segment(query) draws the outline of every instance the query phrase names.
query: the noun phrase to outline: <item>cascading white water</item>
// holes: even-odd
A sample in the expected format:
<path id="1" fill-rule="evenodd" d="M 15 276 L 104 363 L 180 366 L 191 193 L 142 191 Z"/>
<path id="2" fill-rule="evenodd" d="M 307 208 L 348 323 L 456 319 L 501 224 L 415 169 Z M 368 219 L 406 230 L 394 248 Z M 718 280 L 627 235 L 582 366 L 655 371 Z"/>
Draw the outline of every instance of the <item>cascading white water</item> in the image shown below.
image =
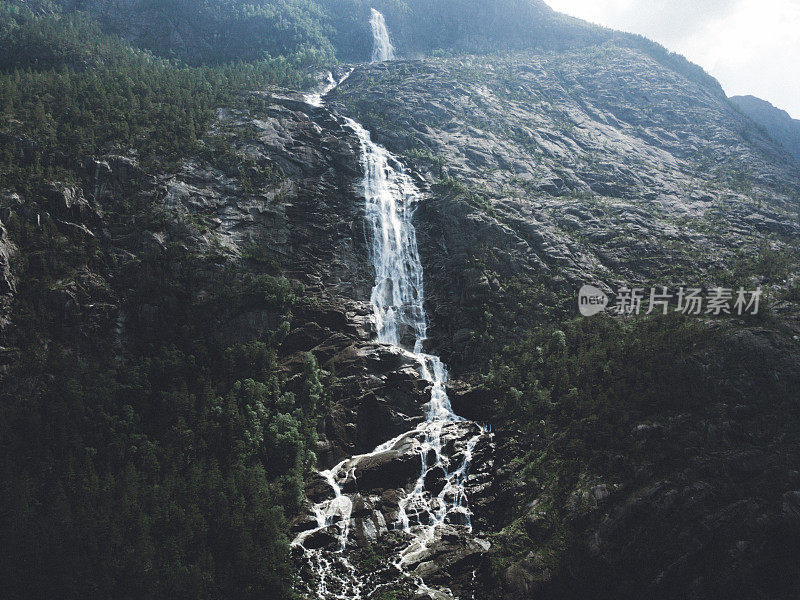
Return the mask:
<path id="1" fill-rule="evenodd" d="M 352 119 L 345 119 L 361 143 L 361 161 L 364 172 L 363 191 L 366 203 L 366 219 L 371 231 L 371 259 L 375 272 L 375 282 L 370 299 L 374 313 L 379 342 L 402 347 L 412 351 L 420 366 L 421 376 L 432 384 L 431 400 L 427 408 L 427 422 L 462 420 L 452 410 L 445 388 L 448 373 L 439 357 L 423 353 L 423 348 L 427 335 L 427 322 L 424 306 L 423 272 L 417 246 L 416 232 L 412 222 L 413 213 L 420 195 L 418 188 L 399 162 L 386 149 L 372 142 L 369 132 Z"/>
<path id="2" fill-rule="evenodd" d="M 395 59 L 395 51 L 390 39 L 384 15 L 372 7 L 370 24 L 372 30 L 374 43 L 372 57 L 372 62 L 381 62 Z"/>
<path id="3" fill-rule="evenodd" d="M 322 83 L 317 91 L 307 94 L 304 97 L 305 101 L 310 105 L 316 107 L 321 107 L 323 103 L 323 97 L 331 91 L 340 83 L 335 80 L 332 73 L 329 72 L 324 82 Z"/>
<path id="4" fill-rule="evenodd" d="M 374 143 L 368 131 L 351 118 L 347 122 L 361 142 L 361 161 L 364 173 L 363 190 L 366 203 L 366 218 L 370 227 L 372 240 L 370 256 L 375 272 L 375 284 L 372 291 L 371 300 L 380 342 L 413 349 L 423 379 L 431 383 L 431 398 L 426 408 L 426 421 L 412 433 L 425 437 L 420 451 L 421 471 L 414 488 L 399 502 L 399 523 L 403 530 L 413 536 L 413 540 L 401 554 L 398 564 L 401 568 L 425 550 L 435 538 L 436 530 L 449 519 L 472 530 L 464 484 L 474 448 L 483 432 L 482 427 L 469 440 L 461 460 L 455 464 L 443 450 L 443 430 L 448 424 L 464 420 L 453 412 L 445 387 L 448 377 L 447 370 L 439 357 L 425 353 L 423 348 L 427 337 L 427 322 L 424 306 L 423 274 L 412 217 L 421 194 L 401 163 L 384 148 Z M 426 476 L 433 469 L 441 469 L 446 483 L 435 497 L 425 487 Z M 384 451 L 393 444 L 394 440 L 377 448 L 376 452 Z M 427 459 L 432 451 L 435 459 L 431 462 Z"/>
<path id="5" fill-rule="evenodd" d="M 425 551 L 435 537 L 437 529 L 445 523 L 457 524 L 471 532 L 471 522 L 465 488 L 466 477 L 474 448 L 484 431 L 476 426 L 459 457 L 448 456 L 443 447 L 443 431 L 464 420 L 453 412 L 445 387 L 449 374 L 439 357 L 425 353 L 423 349 L 427 334 L 427 322 L 424 307 L 423 274 L 412 217 L 421 193 L 403 167 L 387 150 L 373 142 L 368 131 L 352 119 L 344 119 L 360 140 L 363 172 L 362 189 L 365 200 L 365 214 L 371 238 L 370 257 L 375 273 L 375 283 L 371 295 L 378 342 L 401 347 L 417 360 L 421 377 L 431 384 L 431 398 L 426 407 L 426 420 L 415 429 L 379 446 L 370 454 L 345 460 L 329 471 L 321 473 L 335 491 L 335 497 L 313 506 L 318 527 L 298 535 L 293 544 L 301 546 L 314 533 L 335 524 L 340 534 L 338 565 L 321 550 L 306 552 L 314 563 L 318 580 L 316 592 L 319 598 L 359 598 L 361 587 L 351 567 L 341 554 L 346 548 L 352 503 L 342 492 L 338 483 L 353 476 L 345 472 L 362 458 L 390 450 L 402 439 L 419 439 L 420 474 L 413 488 L 399 502 L 396 527 L 410 534 L 410 542 L 400 555 L 396 564 L 401 569 Z M 436 496 L 426 489 L 426 477 L 432 469 L 440 469 L 445 480 L 441 490 Z M 343 595 L 328 588 L 330 580 L 335 581 L 337 590 L 346 590 Z"/>
<path id="6" fill-rule="evenodd" d="M 425 421 L 414 429 L 380 445 L 370 454 L 351 458 L 320 474 L 332 488 L 334 496 L 313 506 L 316 527 L 299 534 L 292 545 L 302 548 L 316 575 L 316 597 L 322 600 L 329 598 L 340 600 L 361 598 L 363 587 L 352 564 L 345 557 L 354 501 L 342 493 L 339 483 L 354 478 L 355 467 L 362 459 L 393 449 L 404 440 L 417 440 L 421 465 L 420 474 L 413 487 L 399 501 L 395 527 L 407 533 L 409 541 L 398 557 L 395 566 L 410 576 L 405 567 L 422 555 L 436 538 L 436 531 L 446 523 L 472 530 L 465 485 L 473 452 L 484 431 L 482 427 L 467 422 L 453 412 L 446 390 L 448 372 L 439 357 L 423 352 L 427 334 L 427 321 L 424 305 L 423 271 L 412 218 L 421 193 L 401 163 L 384 148 L 372 141 L 369 132 L 353 119 L 344 120 L 357 136 L 361 146 L 362 190 L 365 201 L 365 214 L 371 240 L 370 257 L 375 273 L 375 283 L 370 297 L 377 333 L 377 342 L 401 348 L 417 361 L 421 378 L 431 384 L 431 397 L 426 406 Z M 371 22 L 375 39 L 374 60 L 392 60 L 394 56 L 383 15 L 373 9 Z M 335 527 L 339 542 L 337 552 L 305 549 L 306 539 Z M 348 77 L 336 82 L 331 75 L 320 91 L 305 97 L 311 106 L 322 106 L 323 96 Z M 452 438 L 455 427 L 466 440 L 457 452 L 444 452 L 444 436 L 447 431 Z M 439 493 L 426 489 L 427 476 L 435 468 L 443 480 Z M 415 578 L 421 590 L 433 591 L 423 581 Z"/>
<path id="7" fill-rule="evenodd" d="M 317 575 L 316 590 L 318 598 L 323 599 L 333 598 L 337 600 L 348 600 L 361 598 L 363 585 L 354 574 L 355 570 L 352 564 L 341 554 L 345 549 L 348 538 L 353 503 L 349 497 L 343 494 L 334 476 L 343 469 L 348 461 L 346 460 L 331 469 L 318 474 L 325 479 L 334 492 L 334 497 L 314 505 L 313 511 L 317 526 L 299 534 L 293 542 L 293 546 L 302 546 L 307 539 L 316 533 L 332 525 L 336 525 L 340 528 L 336 560 L 329 557 L 321 550 L 306 551 L 307 556 L 314 566 L 314 571 Z"/>

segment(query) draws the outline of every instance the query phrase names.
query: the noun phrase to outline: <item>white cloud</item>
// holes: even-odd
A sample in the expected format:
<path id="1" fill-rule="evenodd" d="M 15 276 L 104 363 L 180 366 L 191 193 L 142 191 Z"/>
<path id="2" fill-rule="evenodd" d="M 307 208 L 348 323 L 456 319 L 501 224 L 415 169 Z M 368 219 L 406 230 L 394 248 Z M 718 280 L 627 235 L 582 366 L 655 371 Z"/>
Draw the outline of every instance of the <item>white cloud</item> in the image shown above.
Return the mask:
<path id="1" fill-rule="evenodd" d="M 653 0 L 549 0 L 548 2 L 553 8 L 600 24 L 635 32 L 666 41 L 680 40 L 703 28 L 709 21 L 723 18 L 734 10 L 740 0 L 673 0 L 669 2 Z"/>
<path id="2" fill-rule="evenodd" d="M 642 34 L 685 56 L 703 67 L 718 79 L 729 94 L 751 94 L 761 97 L 786 110 L 796 118 L 800 118 L 800 0 L 546 0 L 554 9 L 606 26 Z"/>

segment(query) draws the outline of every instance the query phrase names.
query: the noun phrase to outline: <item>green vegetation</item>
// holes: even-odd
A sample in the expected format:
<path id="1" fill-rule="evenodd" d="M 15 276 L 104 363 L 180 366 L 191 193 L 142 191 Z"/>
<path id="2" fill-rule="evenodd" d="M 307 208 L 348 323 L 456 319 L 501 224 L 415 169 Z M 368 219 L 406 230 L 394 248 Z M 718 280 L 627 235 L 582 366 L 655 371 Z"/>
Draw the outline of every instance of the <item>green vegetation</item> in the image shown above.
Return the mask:
<path id="1" fill-rule="evenodd" d="M 273 352 L 264 344 L 252 343 L 229 348 L 218 366 L 165 345 L 160 353 L 114 367 L 80 363 L 66 353 L 54 350 L 41 362 L 32 362 L 14 375 L 31 379 L 44 372 L 49 375 L 35 393 L 22 395 L 19 389 L 3 390 L 2 417 L 9 428 L 4 434 L 2 467 L 5 543 L 15 551 L 2 560 L 8 598 L 48 597 L 76 598 L 113 597 L 272 598 L 287 597 L 292 579 L 286 537 L 286 515 L 297 509 L 305 470 L 314 464 L 313 453 L 316 393 L 296 395 L 285 391 L 277 375 Z M 313 363 L 309 363 L 306 389 L 317 391 L 319 384 Z"/>
<path id="2" fill-rule="evenodd" d="M 729 281 L 748 282 L 757 278 L 761 284 L 771 285 L 782 284 L 793 274 L 797 272 L 797 268 L 800 263 L 800 248 L 791 245 L 777 246 L 768 239 L 763 239 L 757 249 L 757 253 L 748 253 L 740 252 L 730 270 Z"/>
<path id="3" fill-rule="evenodd" d="M 373 596 L 374 600 L 408 600 L 413 597 L 407 591 L 401 590 L 388 590 L 384 589 L 379 591 Z"/>
<path id="4" fill-rule="evenodd" d="M 5 2 L 0 4 L 0 55 L 4 56 L 0 69 L 0 187 L 13 187 L 23 192 L 31 191 L 42 179 L 78 180 L 85 173 L 87 161 L 101 152 L 136 153 L 142 163 L 168 167 L 184 156 L 216 152 L 214 141 L 199 143 L 212 120 L 216 107 L 242 105 L 248 101 L 237 92 L 277 85 L 300 88 L 310 84 L 305 68 L 319 63 L 320 56 L 307 49 L 278 57 L 209 67 L 185 67 L 135 49 L 119 38 L 104 34 L 95 23 L 81 14 L 41 17 Z"/>
<path id="5" fill-rule="evenodd" d="M 701 363 L 680 359 L 700 354 L 714 347 L 714 338 L 704 324 L 677 317 L 633 320 L 630 324 L 603 316 L 566 323 L 562 329 L 541 329 L 493 363 L 485 384 L 497 392 L 495 410 L 528 432 L 550 438 L 555 431 L 569 431 L 601 420 L 624 429 L 634 419 L 665 410 L 685 410 L 697 407 L 712 400 Z M 614 438 L 614 430 L 605 433 Z"/>
<path id="6" fill-rule="evenodd" d="M 293 575 L 286 535 L 288 518 L 298 510 L 305 475 L 314 467 L 317 419 L 325 409 L 327 377 L 310 354 L 290 386 L 277 365 L 277 351 L 288 330 L 292 307 L 304 293 L 275 272 L 274 265 L 238 265 L 192 255 L 180 247 L 142 251 L 137 260 L 107 276 L 113 259 L 98 242 L 77 240 L 62 234 L 49 217 L 38 223 L 34 212 L 19 211 L 6 221 L 8 232 L 21 251 L 14 266 L 18 279 L 15 329 L 21 358 L 4 378 L 0 392 L 1 504 L 0 524 L 6 549 L 0 562 L 6 598 L 289 598 Z M 231 339 L 231 325 L 239 315 L 267 313 L 272 324 Z M 125 317 L 116 336 L 98 336 L 99 327 L 112 332 L 114 314 L 103 311 L 121 301 Z M 110 226 L 120 216 L 107 215 Z"/>
<path id="7" fill-rule="evenodd" d="M 90 15 L 106 32 L 120 32 L 134 45 L 166 58 L 173 58 L 192 65 L 217 65 L 239 61 L 257 61 L 269 56 L 290 55 L 300 50 L 313 51 L 322 61 L 333 57 L 333 49 L 329 39 L 331 32 L 328 15 L 316 0 L 253 0 L 249 2 L 234 0 L 133 0 L 112 3 L 104 0 L 29 0 L 6 3 L 32 9 L 39 14 L 73 15 L 79 13 Z"/>
<path id="8" fill-rule="evenodd" d="M 725 406 L 739 404 L 762 416 L 758 434 L 750 437 L 749 443 L 797 440 L 797 426 L 785 416 L 794 413 L 794 390 L 772 377 L 767 366 L 771 358 L 747 355 L 746 365 L 730 336 L 733 330 L 724 324 L 713 324 L 674 315 L 622 320 L 601 316 L 537 328 L 493 360 L 482 385 L 493 402 L 493 421 L 513 431 L 518 451 L 512 465 L 518 494 L 512 520 L 496 538 L 495 571 L 500 572 L 532 551 L 553 573 L 586 531 L 592 531 L 593 487 L 602 483 L 610 494 L 619 488 L 631 492 L 638 488 L 637 473 L 647 473 L 646 478 L 670 477 L 686 468 L 685 446 L 679 442 L 648 446 L 635 434 L 639 426 L 658 437 L 669 419 L 710 418 Z M 783 416 L 771 421 L 773 412 Z"/>

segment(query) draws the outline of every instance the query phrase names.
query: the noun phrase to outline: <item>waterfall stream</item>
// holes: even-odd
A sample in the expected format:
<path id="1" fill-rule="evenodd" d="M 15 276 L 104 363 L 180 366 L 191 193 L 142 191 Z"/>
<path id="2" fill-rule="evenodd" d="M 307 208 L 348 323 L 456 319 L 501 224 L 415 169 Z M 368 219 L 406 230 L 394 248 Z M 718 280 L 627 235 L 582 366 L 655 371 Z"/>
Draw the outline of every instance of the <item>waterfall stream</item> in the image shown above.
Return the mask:
<path id="1" fill-rule="evenodd" d="M 465 485 L 474 447 L 485 432 L 482 427 L 464 420 L 453 412 L 446 390 L 448 372 L 440 358 L 424 352 L 428 324 L 425 311 L 423 274 L 412 217 L 421 193 L 400 161 L 384 148 L 372 141 L 369 132 L 356 121 L 346 118 L 345 123 L 356 135 L 360 143 L 363 178 L 360 191 L 365 200 L 365 213 L 370 241 L 370 259 L 376 276 L 370 299 L 379 343 L 396 346 L 418 363 L 419 376 L 430 384 L 431 396 L 425 407 L 425 420 L 414 429 L 380 445 L 372 453 L 347 459 L 329 470 L 319 473 L 332 488 L 333 496 L 314 505 L 313 510 L 316 526 L 298 534 L 293 543 L 311 564 L 316 580 L 311 590 L 319 600 L 330 598 L 341 600 L 363 598 L 364 586 L 346 555 L 354 500 L 341 490 L 342 482 L 355 479 L 356 466 L 366 458 L 388 452 L 413 441 L 420 457 L 420 473 L 412 488 L 404 491 L 398 502 L 396 522 L 386 526 L 406 533 L 407 542 L 397 556 L 395 567 L 413 579 L 421 592 L 430 592 L 433 597 L 442 597 L 443 591 L 431 589 L 407 568 L 435 542 L 437 529 L 446 524 L 471 532 L 472 526 Z M 371 22 L 374 35 L 374 59 L 387 60 L 394 56 L 383 15 L 373 9 Z M 338 539 L 336 550 L 308 547 L 308 541 L 322 531 L 334 532 Z M 311 106 L 322 106 L 324 96 L 340 83 L 330 75 L 320 91 L 305 97 Z M 439 476 L 438 489 L 429 490 L 426 481 L 434 470 Z M 461 436 L 461 445 L 452 443 L 455 428 Z M 446 450 L 444 431 L 449 432 L 451 442 Z"/>
<path id="2" fill-rule="evenodd" d="M 395 59 L 395 52 L 390 40 L 387 26 L 383 14 L 373 8 L 371 11 L 371 18 L 370 23 L 373 35 L 374 42 L 372 58 L 372 62 L 381 62 Z"/>

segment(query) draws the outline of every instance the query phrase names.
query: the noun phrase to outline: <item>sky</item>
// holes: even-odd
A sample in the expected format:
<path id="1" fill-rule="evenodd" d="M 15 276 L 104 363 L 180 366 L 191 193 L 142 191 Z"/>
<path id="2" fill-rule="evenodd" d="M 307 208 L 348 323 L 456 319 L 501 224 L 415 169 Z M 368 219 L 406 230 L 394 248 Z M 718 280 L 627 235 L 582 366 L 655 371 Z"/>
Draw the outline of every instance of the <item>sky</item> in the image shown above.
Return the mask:
<path id="1" fill-rule="evenodd" d="M 794 118 L 800 119 L 800 0 L 544 0 L 555 10 L 615 29 L 641 34 L 690 59 L 718 79 L 729 96 L 751 94 L 764 99 L 787 112 Z"/>

